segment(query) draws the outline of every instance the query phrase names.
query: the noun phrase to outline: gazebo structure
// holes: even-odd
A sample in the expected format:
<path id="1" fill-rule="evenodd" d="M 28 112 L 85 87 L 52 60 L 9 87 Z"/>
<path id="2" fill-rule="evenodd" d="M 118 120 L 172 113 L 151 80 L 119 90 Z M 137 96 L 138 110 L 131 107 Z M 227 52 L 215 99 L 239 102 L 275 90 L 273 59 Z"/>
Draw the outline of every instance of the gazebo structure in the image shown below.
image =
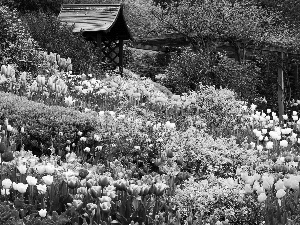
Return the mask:
<path id="1" fill-rule="evenodd" d="M 132 39 L 130 31 L 126 23 L 123 13 L 123 4 L 64 4 L 58 17 L 61 21 L 74 26 L 73 32 L 83 32 L 83 36 L 89 41 L 93 41 L 100 50 L 100 54 L 101 60 L 104 64 L 119 68 L 121 75 L 123 71 L 123 41 L 126 40 Z"/>

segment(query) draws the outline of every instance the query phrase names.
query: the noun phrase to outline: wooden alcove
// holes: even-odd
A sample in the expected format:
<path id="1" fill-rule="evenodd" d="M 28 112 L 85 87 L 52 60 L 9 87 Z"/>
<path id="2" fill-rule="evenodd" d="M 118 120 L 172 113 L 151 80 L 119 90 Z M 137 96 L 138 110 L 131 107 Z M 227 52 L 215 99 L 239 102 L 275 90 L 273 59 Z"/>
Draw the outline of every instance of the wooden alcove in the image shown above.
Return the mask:
<path id="1" fill-rule="evenodd" d="M 101 60 L 103 64 L 113 68 L 118 67 L 121 75 L 123 71 L 123 48 L 124 40 L 132 40 L 132 36 L 124 18 L 123 11 L 123 4 L 66 4 L 62 6 L 59 16 L 59 19 L 69 25 L 74 25 L 73 32 L 83 32 L 83 35 L 87 40 L 92 41 L 100 48 Z"/>

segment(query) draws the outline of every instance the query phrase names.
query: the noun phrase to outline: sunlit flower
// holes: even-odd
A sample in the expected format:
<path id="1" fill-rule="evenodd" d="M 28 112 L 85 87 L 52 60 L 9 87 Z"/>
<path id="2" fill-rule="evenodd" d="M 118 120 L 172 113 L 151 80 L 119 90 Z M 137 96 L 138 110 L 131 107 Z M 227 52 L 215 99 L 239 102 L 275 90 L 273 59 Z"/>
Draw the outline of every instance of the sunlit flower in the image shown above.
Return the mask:
<path id="1" fill-rule="evenodd" d="M 35 167 L 37 171 L 39 174 L 43 174 L 45 171 L 46 170 L 45 165 L 41 164 L 37 164 L 39 165 L 35 165 L 37 166 Z"/>
<path id="2" fill-rule="evenodd" d="M 55 168 L 53 164 L 48 163 L 45 167 L 45 169 L 46 173 L 51 174 L 53 174 L 55 170 Z"/>
<path id="3" fill-rule="evenodd" d="M 20 174 L 25 174 L 27 170 L 27 169 L 26 165 L 22 164 L 21 164 L 16 168 L 19 170 Z"/>
<path id="4" fill-rule="evenodd" d="M 36 178 L 31 176 L 27 176 L 26 179 L 27 183 L 30 185 L 36 185 L 37 183 L 37 179 Z"/>
<path id="5" fill-rule="evenodd" d="M 266 144 L 266 148 L 270 150 L 271 149 L 273 149 L 273 142 L 272 141 L 268 141 Z"/>
<path id="6" fill-rule="evenodd" d="M 46 217 L 47 211 L 46 209 L 42 209 L 38 211 L 40 217 Z"/>
<path id="7" fill-rule="evenodd" d="M 280 140 L 280 146 L 283 147 L 287 147 L 288 146 L 288 142 L 286 140 L 282 140 L 281 142 Z"/>
<path id="8" fill-rule="evenodd" d="M 267 195 L 264 193 L 260 193 L 258 196 L 257 200 L 259 201 L 257 202 L 261 202 L 260 203 L 265 201 L 267 199 Z"/>
<path id="9" fill-rule="evenodd" d="M 6 178 L 7 179 L 2 180 L 2 187 L 5 189 L 10 189 L 10 188 L 12 185 L 12 181 L 10 179 Z"/>
<path id="10" fill-rule="evenodd" d="M 43 176 L 42 178 L 45 184 L 47 185 L 51 185 L 53 182 L 53 176 L 49 175 L 45 175 L 47 176 Z"/>
<path id="11" fill-rule="evenodd" d="M 281 189 L 276 192 L 276 197 L 279 199 L 283 197 L 286 193 L 283 189 Z"/>
<path id="12" fill-rule="evenodd" d="M 279 179 L 274 185 L 275 185 L 275 189 L 278 190 L 282 189 L 286 189 L 286 186 L 285 188 L 283 180 Z"/>
<path id="13" fill-rule="evenodd" d="M 17 185 L 17 189 L 20 193 L 24 194 L 26 191 L 28 187 L 28 184 L 18 183 Z"/>

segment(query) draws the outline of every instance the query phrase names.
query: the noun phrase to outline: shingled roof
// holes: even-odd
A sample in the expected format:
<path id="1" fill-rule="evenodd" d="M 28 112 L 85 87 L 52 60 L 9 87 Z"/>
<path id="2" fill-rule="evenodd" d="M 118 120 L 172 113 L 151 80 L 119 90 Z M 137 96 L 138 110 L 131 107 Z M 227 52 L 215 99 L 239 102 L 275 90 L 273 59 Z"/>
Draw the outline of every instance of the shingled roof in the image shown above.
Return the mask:
<path id="1" fill-rule="evenodd" d="M 131 39 L 131 35 L 128 27 L 125 21 L 121 4 L 66 4 L 62 6 L 61 11 L 59 15 L 59 19 L 63 22 L 65 22 L 70 25 L 76 24 L 72 32 L 81 32 L 79 31 L 88 32 L 102 32 L 107 33 L 111 31 L 117 25 L 118 30 L 122 29 L 122 36 L 127 37 L 126 39 Z"/>

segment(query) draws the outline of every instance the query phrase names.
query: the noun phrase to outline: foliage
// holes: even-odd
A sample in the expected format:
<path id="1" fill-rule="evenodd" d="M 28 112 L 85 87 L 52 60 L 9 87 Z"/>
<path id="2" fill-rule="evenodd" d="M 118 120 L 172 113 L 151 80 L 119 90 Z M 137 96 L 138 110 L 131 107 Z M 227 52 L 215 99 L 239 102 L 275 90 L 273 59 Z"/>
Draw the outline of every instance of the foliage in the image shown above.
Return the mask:
<path id="1" fill-rule="evenodd" d="M 225 221 L 226 219 L 235 224 L 250 224 L 252 223 L 259 224 L 260 218 L 258 218 L 253 203 L 256 202 L 252 200 L 252 204 L 249 204 L 244 197 L 243 190 L 243 186 L 231 178 L 223 179 L 225 178 L 219 178 L 212 175 L 205 180 L 197 181 L 193 178 L 191 178 L 183 183 L 182 188 L 178 188 L 175 193 L 174 200 L 175 205 L 177 206 L 179 211 L 183 216 L 187 217 L 190 210 L 194 211 L 194 217 L 202 217 L 204 221 L 214 221 L 213 225 L 217 221 Z"/>
<path id="2" fill-rule="evenodd" d="M 97 126 L 97 118 L 90 115 L 86 115 L 76 111 L 62 107 L 51 106 L 47 106 L 43 104 L 30 101 L 23 97 L 19 97 L 9 94 L 1 93 L 1 99 L 2 99 L 0 107 L 1 110 L 0 117 L 9 119 L 20 129 L 23 125 L 28 131 L 29 136 L 24 139 L 24 144 L 29 148 L 30 148 L 37 154 L 48 151 L 48 148 L 53 147 L 57 150 L 63 147 L 67 139 L 74 140 L 76 139 L 76 134 L 79 130 L 86 135 L 91 135 L 95 131 Z M 59 132 L 62 132 L 64 135 L 60 137 Z"/>
<path id="3" fill-rule="evenodd" d="M 144 36 L 155 35 L 165 33 L 177 33 L 181 34 L 187 38 L 193 46 L 198 48 L 213 45 L 218 41 L 228 41 L 230 45 L 238 49 L 238 41 L 252 44 L 253 42 L 258 44 L 263 43 L 276 44 L 287 47 L 291 47 L 298 44 L 297 36 L 292 31 L 285 28 L 284 24 L 277 24 L 278 20 L 276 14 L 255 5 L 251 4 L 247 1 L 231 3 L 230 1 L 193 1 L 187 0 L 173 3 L 164 9 L 154 5 L 150 2 L 141 0 L 134 3 L 128 2 L 128 23 L 137 29 L 133 31 L 137 36 Z M 142 6 L 146 4 L 148 6 L 143 9 Z M 142 30 L 137 27 L 142 27 L 147 29 Z"/>
<path id="4" fill-rule="evenodd" d="M 194 52 L 186 48 L 182 53 L 173 55 L 164 75 L 161 80 L 164 85 L 172 90 L 172 92 L 179 94 L 197 90 L 198 84 L 201 83 L 204 85 L 214 85 L 219 88 L 221 87 L 230 89 L 237 93 L 239 98 L 250 103 L 256 103 L 256 99 L 260 97 L 260 92 L 262 84 L 260 74 L 260 69 L 253 63 L 249 62 L 239 63 L 225 55 L 219 54 L 211 54 L 209 55 L 202 51 L 198 52 Z"/>
<path id="5" fill-rule="evenodd" d="M 181 53 L 174 53 L 171 57 L 171 61 L 166 70 L 165 76 L 162 80 L 162 84 L 171 90 L 172 92 L 177 94 L 186 93 L 197 89 L 197 86 L 200 82 L 206 85 L 212 84 L 211 69 L 212 69 L 210 65 L 211 59 L 209 55 L 202 51 L 198 52 L 194 52 L 188 49 L 184 49 Z"/>
<path id="6" fill-rule="evenodd" d="M 42 1 L 38 0 L 29 0 L 31 1 L 25 0 L 4 0 L 1 2 L 3 5 L 7 5 L 10 9 L 15 9 L 22 14 L 30 12 L 39 12 L 39 11 L 58 15 L 60 11 L 61 5 L 63 0 L 46 0 Z"/>
<path id="7" fill-rule="evenodd" d="M 234 176 L 236 168 L 241 165 L 251 164 L 260 160 L 253 154 L 247 152 L 245 148 L 237 145 L 235 137 L 225 138 L 210 136 L 205 129 L 200 129 L 196 127 L 191 127 L 184 131 L 173 133 L 167 142 L 165 148 L 173 151 L 176 158 L 182 161 L 183 170 L 190 172 L 198 179 L 204 179 L 211 175 L 222 178 L 228 178 Z"/>
<path id="8" fill-rule="evenodd" d="M 19 14 L 16 10 L 10 11 L 6 6 L 0 6 L 0 22 L 2 30 L 0 38 L 0 42 L 1 56 L 0 61 L 5 64 L 7 63 L 14 64 L 21 69 L 23 65 L 22 60 L 26 59 L 27 60 L 34 60 L 31 56 L 32 51 L 34 50 L 37 45 L 33 39 L 28 31 L 28 27 L 19 19 Z"/>
<path id="9" fill-rule="evenodd" d="M 0 205 L 0 223 L 4 225 L 9 225 L 18 224 L 17 222 L 19 218 L 17 217 L 19 217 L 18 213 L 19 214 L 17 210 L 13 209 L 11 205 L 10 205 L 6 202 L 1 202 Z"/>
<path id="10" fill-rule="evenodd" d="M 45 14 L 41 13 L 33 13 L 29 14 L 25 14 L 23 18 L 27 23 L 29 27 L 29 30 L 32 36 L 39 44 L 41 48 L 46 49 L 51 52 L 55 52 L 66 58 L 70 57 L 73 61 L 72 63 L 74 72 L 79 73 L 90 73 L 94 72 L 97 73 L 101 73 L 100 64 L 97 50 L 93 44 L 88 42 L 79 34 L 75 34 L 72 32 L 73 28 L 61 23 L 55 16 Z"/>
<path id="11" fill-rule="evenodd" d="M 213 83 L 217 86 L 221 86 L 232 90 L 238 94 L 239 98 L 247 102 L 252 103 L 258 103 L 254 101 L 261 96 L 265 96 L 258 92 L 263 88 L 261 88 L 263 84 L 261 78 L 261 73 L 260 69 L 254 63 L 247 61 L 241 64 L 236 62 L 236 61 L 225 56 L 223 56 L 216 66 L 215 64 L 214 70 L 215 76 L 218 83 Z"/>
<path id="12" fill-rule="evenodd" d="M 131 48 L 127 48 L 131 56 L 131 61 L 130 59 L 128 60 L 126 68 L 142 76 L 148 77 L 154 80 L 155 76 L 156 75 L 164 72 L 165 69 L 168 64 L 168 57 L 166 53 L 143 50 Z"/>

